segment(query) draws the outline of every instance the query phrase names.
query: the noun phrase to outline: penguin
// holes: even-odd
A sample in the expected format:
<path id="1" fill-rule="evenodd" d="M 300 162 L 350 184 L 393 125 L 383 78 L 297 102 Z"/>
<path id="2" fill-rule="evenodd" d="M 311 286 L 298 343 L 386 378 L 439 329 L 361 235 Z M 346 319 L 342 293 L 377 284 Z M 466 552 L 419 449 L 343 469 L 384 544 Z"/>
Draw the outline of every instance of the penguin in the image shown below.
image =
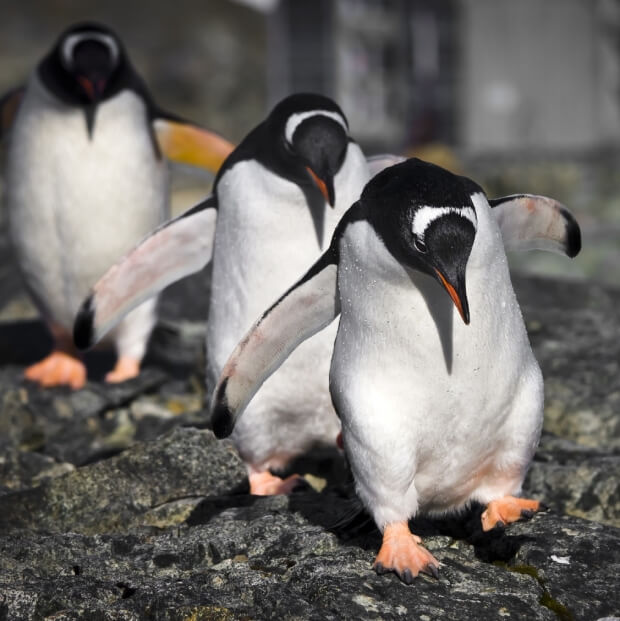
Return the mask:
<path id="1" fill-rule="evenodd" d="M 207 330 L 207 384 L 212 388 L 232 348 L 252 324 L 257 314 L 277 299 L 282 289 L 293 284 L 325 250 L 336 225 L 348 207 L 357 199 L 369 175 L 363 152 L 349 134 L 347 119 L 338 105 L 326 96 L 300 92 L 281 100 L 262 123 L 252 130 L 227 159 L 215 178 L 213 195 L 181 217 L 154 232 L 99 280 L 76 318 L 74 334 L 77 347 L 88 347 L 98 340 L 127 310 L 173 281 L 204 266 L 214 255 Z M 288 493 L 300 480 L 295 474 L 283 480 L 271 472 L 281 470 L 294 458 L 318 444 L 334 444 L 340 426 L 332 406 L 328 389 L 329 364 L 336 326 L 311 340 L 266 384 L 232 439 L 247 467 L 252 494 Z"/>
<path id="2" fill-rule="evenodd" d="M 26 286 L 55 340 L 51 355 L 25 370 L 25 377 L 44 386 L 67 384 L 76 390 L 86 383 L 86 370 L 73 345 L 71 330 L 74 316 L 90 287 L 112 263 L 167 217 L 169 194 L 168 168 L 163 156 L 216 171 L 233 146 L 222 138 L 170 114 L 157 107 L 139 74 L 134 69 L 119 37 L 107 26 L 88 22 L 72 25 L 60 37 L 34 70 L 25 87 L 10 92 L 0 102 L 3 134 L 8 136 L 6 163 L 6 194 L 11 242 Z M 119 358 L 106 380 L 118 383 L 137 375 L 155 319 L 155 299 L 151 299 L 124 319 L 111 336 Z"/>
<path id="3" fill-rule="evenodd" d="M 383 542 L 373 566 L 378 573 L 394 572 L 408 584 L 422 571 L 437 577 L 439 562 L 422 544 L 421 539 L 410 531 L 408 521 L 420 513 L 443 515 L 455 512 L 476 501 L 486 506 L 480 520 L 485 531 L 529 518 L 543 507 L 539 501 L 518 497 L 540 436 L 543 416 L 543 377 L 532 351 L 510 277 L 502 234 L 493 214 L 492 202 L 503 210 L 527 213 L 541 202 L 537 197 L 518 195 L 490 201 L 476 182 L 415 158 L 388 168 L 373 178 L 337 227 L 329 247 L 308 272 L 256 321 L 226 362 L 212 397 L 211 412 L 214 435 L 226 438 L 243 420 L 242 413 L 262 384 L 300 344 L 340 316 L 330 369 L 330 394 L 341 422 L 344 446 L 354 477 L 357 492 L 383 534 Z M 561 210 L 554 212 L 565 223 L 561 252 L 573 257 L 580 249 L 579 226 Z M 516 238 L 522 230 L 517 220 L 511 231 Z M 559 249 L 558 240 L 551 240 L 549 249 Z M 545 227 L 534 235 L 544 239 Z"/>
<path id="4" fill-rule="evenodd" d="M 131 309 L 177 280 L 203 268 L 213 258 L 215 221 L 226 222 L 228 241 L 220 241 L 220 260 L 213 263 L 225 266 L 214 271 L 219 277 L 219 289 L 212 290 L 208 348 L 219 346 L 219 358 L 209 354 L 207 374 L 213 386 L 213 377 L 234 345 L 231 341 L 235 332 L 241 333 L 239 314 L 247 321 L 252 309 L 248 300 L 267 296 L 268 292 L 256 289 L 281 286 L 278 281 L 267 282 L 254 259 L 245 258 L 246 242 L 241 239 L 251 225 L 242 218 L 232 225 L 230 211 L 243 199 L 222 201 L 220 182 L 226 183 L 239 163 L 254 171 L 260 179 L 262 167 L 275 169 L 258 147 L 266 140 L 260 137 L 276 124 L 269 120 L 252 132 L 225 163 L 216 180 L 214 194 L 179 217 L 162 225 L 113 266 L 96 284 L 76 317 L 74 332 L 75 343 L 82 349 L 90 347 L 104 336 Z M 325 336 L 325 349 L 329 339 L 329 351 L 320 355 L 321 364 L 309 368 L 301 359 L 297 368 L 308 375 L 297 376 L 287 392 L 274 383 L 275 388 L 281 391 L 273 396 L 274 402 L 282 407 L 299 401 L 300 397 L 287 395 L 294 390 L 302 391 L 306 404 L 302 421 L 293 415 L 280 417 L 282 432 L 269 431 L 258 422 L 247 423 L 247 441 L 243 436 L 238 444 L 247 463 L 251 491 L 258 494 L 288 493 L 299 480 L 294 475 L 283 481 L 250 455 L 247 446 L 267 447 L 272 455 L 294 455 L 314 442 L 333 444 L 340 428 L 331 407 L 327 381 L 329 364 L 336 326 L 332 326 L 329 338 Z M 552 199 L 531 195 L 518 195 L 504 201 L 496 200 L 493 215 L 500 225 L 505 244 L 516 250 L 528 250 L 534 247 L 571 254 L 579 243 L 578 226 L 568 210 Z M 303 113 L 312 100 L 302 107 L 305 97 L 296 96 L 275 108 L 271 116 L 282 117 Z M 375 172 L 404 159 L 399 156 L 383 155 L 369 158 L 366 165 Z M 358 168 L 357 183 L 362 187 L 366 176 L 359 152 L 353 142 L 347 146 Z M 266 194 L 254 196 L 255 200 L 268 200 L 269 189 L 259 182 L 249 186 L 243 180 L 245 168 L 241 167 L 238 192 L 245 187 L 264 190 Z M 273 250 L 274 267 L 263 268 L 271 277 L 278 269 L 279 251 Z M 258 235 L 266 235 L 275 227 L 267 221 L 264 232 L 257 224 L 252 230 Z M 226 295 L 230 288 L 237 297 L 230 302 L 231 312 L 227 313 Z M 271 243 L 278 246 L 289 232 L 281 230 Z M 271 175 L 274 188 L 287 187 L 284 178 L 276 179 Z M 320 100 L 315 105 L 333 111 L 330 103 Z M 237 322 L 234 331 L 227 328 L 228 317 Z M 271 252 L 272 245 L 255 250 L 257 254 Z M 306 215 L 306 237 L 310 236 L 310 219 Z M 318 394 L 309 393 L 307 386 L 318 386 Z M 238 283 L 239 273 L 249 280 L 248 284 Z M 254 203 L 248 198 L 245 209 L 254 209 Z M 297 111 L 282 113 L 294 104 L 298 107 Z M 314 189 L 315 199 L 321 187 L 318 183 Z M 316 216 L 311 225 L 317 235 Z M 278 131 L 269 130 L 276 141 Z M 272 469 L 284 464 L 273 461 Z M 280 118 L 279 127 L 287 124 Z M 329 202 L 329 191 L 323 198 Z"/>

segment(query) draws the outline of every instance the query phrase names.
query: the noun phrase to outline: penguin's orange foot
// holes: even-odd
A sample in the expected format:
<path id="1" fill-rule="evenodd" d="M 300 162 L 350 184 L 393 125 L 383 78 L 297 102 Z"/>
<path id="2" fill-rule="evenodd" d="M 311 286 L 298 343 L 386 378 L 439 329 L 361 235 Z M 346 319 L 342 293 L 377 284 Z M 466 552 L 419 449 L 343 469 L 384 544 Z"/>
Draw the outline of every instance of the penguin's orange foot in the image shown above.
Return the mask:
<path id="1" fill-rule="evenodd" d="M 250 494 L 263 496 L 280 494 L 285 495 L 290 494 L 297 485 L 304 480 L 303 478 L 295 474 L 283 479 L 272 474 L 268 471 L 254 472 L 249 475 L 250 489 Z"/>
<path id="2" fill-rule="evenodd" d="M 67 353 L 59 350 L 55 350 L 48 356 L 39 362 L 27 368 L 24 373 L 25 378 L 38 383 L 44 387 L 49 387 L 63 385 L 67 385 L 76 390 L 82 388 L 86 382 L 86 369 L 83 362 Z"/>
<path id="3" fill-rule="evenodd" d="M 524 519 L 529 519 L 533 516 L 535 512 L 547 509 L 539 501 L 519 498 L 511 496 L 504 496 L 506 497 L 491 501 L 481 516 L 482 527 L 485 532 L 497 527 L 501 528 L 510 523 Z"/>
<path id="4" fill-rule="evenodd" d="M 134 378 L 139 375 L 140 369 L 140 361 L 130 357 L 120 356 L 113 370 L 106 374 L 105 381 L 111 383 L 119 383 Z"/>
<path id="5" fill-rule="evenodd" d="M 392 571 L 398 575 L 401 580 L 407 584 L 411 584 L 420 573 L 426 573 L 438 579 L 439 563 L 428 550 L 421 546 L 421 538 L 412 534 L 406 522 L 391 523 L 385 527 L 382 546 L 374 562 L 373 567 L 379 575 Z"/>

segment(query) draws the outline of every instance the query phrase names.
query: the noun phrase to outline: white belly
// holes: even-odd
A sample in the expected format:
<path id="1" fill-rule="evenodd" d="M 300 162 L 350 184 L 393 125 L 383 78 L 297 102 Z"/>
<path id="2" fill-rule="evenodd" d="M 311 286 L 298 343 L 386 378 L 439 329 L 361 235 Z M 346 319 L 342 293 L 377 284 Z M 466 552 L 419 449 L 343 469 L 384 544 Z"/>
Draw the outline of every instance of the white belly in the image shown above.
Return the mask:
<path id="1" fill-rule="evenodd" d="M 19 264 L 28 287 L 43 314 L 49 319 L 70 329 L 77 309 L 91 286 L 110 265 L 166 217 L 168 199 L 168 175 L 166 163 L 156 158 L 146 122 L 144 105 L 136 95 L 126 91 L 98 107 L 92 140 L 88 136 L 83 112 L 63 105 L 45 93 L 35 76 L 30 82 L 11 135 L 7 163 L 7 194 L 11 235 Z"/>
<path id="2" fill-rule="evenodd" d="M 463 323 L 448 295 L 433 278 L 412 272 L 415 285 L 403 267 L 388 255 L 381 259 L 394 277 L 389 282 L 379 267 L 375 279 L 364 273 L 363 296 L 354 277 L 340 280 L 342 311 L 331 372 L 333 397 L 342 418 L 344 439 L 360 493 L 380 524 L 409 517 L 419 508 L 440 513 L 462 505 L 474 497 L 484 502 L 499 489 L 518 490 L 538 440 L 542 413 L 542 379 L 531 349 L 511 285 L 503 251 L 488 264 L 493 267 L 481 276 L 468 265 L 467 282 L 471 319 L 469 326 Z M 358 266 L 344 257 L 338 269 L 354 275 Z M 475 245 L 470 262 L 476 264 Z"/>
<path id="3" fill-rule="evenodd" d="M 214 252 L 212 286 L 207 337 L 208 377 L 211 389 L 233 349 L 257 319 L 292 285 L 307 271 L 322 252 L 303 193 L 297 186 L 274 175 L 255 162 L 241 162 L 225 175 L 218 187 L 219 213 Z M 261 388 L 250 404 L 236 427 L 233 438 L 243 458 L 255 467 L 280 466 L 291 457 L 307 450 L 315 443 L 333 443 L 340 428 L 330 400 L 328 381 L 330 361 L 336 328 L 334 324 L 301 345 Z M 326 209 L 324 247 L 330 243 L 333 231 L 342 214 L 358 197 L 366 177 L 364 157 L 356 146 L 358 173 L 352 174 L 353 164 L 343 167 L 342 178 L 336 177 L 336 208 Z M 265 203 L 258 200 L 258 196 L 265 196 Z"/>

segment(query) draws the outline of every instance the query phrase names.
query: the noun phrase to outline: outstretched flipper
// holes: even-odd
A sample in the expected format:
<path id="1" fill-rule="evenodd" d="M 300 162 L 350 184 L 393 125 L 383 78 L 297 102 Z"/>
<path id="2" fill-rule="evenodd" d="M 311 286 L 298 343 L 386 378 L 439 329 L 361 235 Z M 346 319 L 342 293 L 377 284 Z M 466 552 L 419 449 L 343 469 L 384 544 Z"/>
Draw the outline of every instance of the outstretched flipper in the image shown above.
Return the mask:
<path id="1" fill-rule="evenodd" d="M 18 110 L 25 90 L 24 87 L 18 87 L 4 94 L 0 99 L 0 138 L 4 137 L 11 127 Z"/>
<path id="2" fill-rule="evenodd" d="M 96 343 L 128 313 L 144 301 L 158 293 L 170 284 L 203 268 L 211 260 L 217 214 L 215 197 L 209 196 L 206 200 L 176 218 L 161 225 L 108 270 L 94 286 L 90 294 L 82 304 L 75 319 L 73 335 L 74 341 L 78 349 L 87 349 Z"/>
<path id="3" fill-rule="evenodd" d="M 215 389 L 211 407 L 211 417 L 214 433 L 219 439 L 231 434 L 237 419 L 253 396 L 263 383 L 284 361 L 297 345 L 329 324 L 340 312 L 337 284 L 337 253 L 333 243 L 301 280 L 294 285 L 258 320 L 235 349 L 224 367 Z"/>
<path id="4" fill-rule="evenodd" d="M 536 249 L 560 253 L 572 258 L 578 254 L 581 248 L 581 235 L 579 225 L 569 210 L 560 203 L 550 198 L 534 195 L 523 194 L 488 200 L 493 214 L 501 231 L 505 249 L 519 251 Z"/>
<path id="5" fill-rule="evenodd" d="M 234 149 L 234 145 L 215 133 L 187 122 L 174 118 L 166 118 L 162 116 L 154 119 L 153 126 L 159 147 L 163 154 L 169 159 L 173 161 L 203 168 L 216 173 L 224 161 Z"/>
<path id="6" fill-rule="evenodd" d="M 581 235 L 579 225 L 570 211 L 556 200 L 542 196 L 525 194 L 520 194 L 489 200 L 493 216 L 501 231 L 505 249 L 516 251 L 527 251 L 536 249 L 564 254 L 572 258 L 578 254 L 581 248 Z M 405 157 L 392 154 L 382 154 L 366 158 L 371 178 L 386 168 L 406 161 Z"/>

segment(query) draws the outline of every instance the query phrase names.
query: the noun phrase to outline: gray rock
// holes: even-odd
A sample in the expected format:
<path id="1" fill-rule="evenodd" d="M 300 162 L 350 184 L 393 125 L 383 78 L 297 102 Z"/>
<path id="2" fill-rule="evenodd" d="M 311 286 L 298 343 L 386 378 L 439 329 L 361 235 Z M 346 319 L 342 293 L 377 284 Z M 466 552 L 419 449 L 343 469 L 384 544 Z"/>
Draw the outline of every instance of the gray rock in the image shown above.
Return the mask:
<path id="1" fill-rule="evenodd" d="M 245 469 L 228 442 L 218 443 L 210 431 L 178 428 L 153 442 L 136 445 L 118 456 L 87 466 L 45 483 L 36 488 L 5 495 L 2 499 L 3 510 L 0 516 L 0 527 L 10 531 L 24 529 L 38 529 L 59 532 L 70 531 L 88 533 L 126 530 L 142 522 L 144 514 L 158 506 L 183 498 L 229 492 L 245 480 Z"/>
<path id="2" fill-rule="evenodd" d="M 543 435 L 542 441 L 524 484 L 524 493 L 528 496 L 541 499 L 555 511 L 620 527 L 620 454 L 581 446 L 548 434 Z"/>
<path id="3" fill-rule="evenodd" d="M 0 370 L 0 432 L 3 443 L 24 450 L 37 451 L 51 457 L 56 461 L 84 465 L 113 455 L 131 446 L 134 442 L 153 439 L 177 425 L 205 425 L 204 394 L 200 380 L 193 377 L 185 380 L 173 380 L 161 369 L 147 367 L 139 377 L 123 384 L 107 386 L 98 382 L 89 382 L 83 390 L 73 392 L 65 388 L 43 390 L 33 384 L 23 381 L 21 368 L 8 366 Z"/>
<path id="4" fill-rule="evenodd" d="M 511 564 L 512 569 L 530 576 L 545 589 L 544 602 L 562 618 L 593 619 L 618 613 L 620 609 L 620 593 L 617 588 L 617 577 L 620 571 L 620 530 L 566 516 L 552 516 L 545 525 L 545 519 L 533 520 L 531 524 L 517 524 L 510 535 L 523 541 Z"/>
<path id="5" fill-rule="evenodd" d="M 35 452 L 22 450 L 9 446 L 5 446 L 0 457 L 0 493 L 19 490 L 24 488 L 35 487 L 48 480 L 75 470 L 75 465 L 65 462 L 59 462 L 48 456 Z"/>
<path id="6" fill-rule="evenodd" d="M 314 492 L 265 499 L 240 496 L 205 500 L 184 525 L 152 535 L 147 533 L 94 535 L 24 533 L 21 542 L 10 536 L 0 537 L 0 581 L 11 585 L 4 602 L 9 618 L 38 618 L 35 614 L 109 614 L 100 618 L 135 618 L 148 613 L 153 618 L 180 618 L 195 610 L 196 618 L 323 619 L 357 618 L 364 619 L 394 618 L 493 619 L 502 617 L 546 619 L 591 619 L 614 613 L 620 602 L 613 586 L 620 567 L 620 530 L 578 519 L 550 514 L 537 516 L 530 522 L 511 526 L 505 533 L 480 533 L 478 511 L 467 528 L 450 534 L 450 524 L 427 523 L 425 542 L 442 564 L 440 581 L 423 576 L 407 587 L 393 575 L 377 576 L 370 567 L 379 543 L 378 531 L 367 528 L 349 537 L 325 523 L 349 512 L 349 500 Z"/>
<path id="7" fill-rule="evenodd" d="M 465 515 L 441 521 L 417 518 L 411 526 L 442 564 L 439 581 L 423 576 L 407 587 L 393 575 L 377 576 L 370 567 L 381 542 L 378 531 L 352 495 L 341 460 L 329 452 L 295 464 L 297 472 L 319 475 L 309 481 L 327 485 L 321 494 L 306 487 L 288 497 L 260 498 L 247 495 L 245 468 L 228 444 L 216 442 L 210 432 L 184 426 L 205 426 L 203 375 L 204 322 L 198 319 L 204 308 L 185 313 L 190 308 L 195 281 L 177 289 L 171 302 L 162 305 L 165 317 L 155 333 L 144 372 L 137 380 L 113 387 L 94 380 L 76 394 L 64 389 L 42 390 L 21 380 L 24 360 L 9 357 L 12 346 L 0 351 L 8 365 L 0 368 L 0 425 L 3 452 L 0 461 L 0 619 L 304 619 L 467 619 L 595 619 L 618 614 L 620 607 L 616 585 L 620 559 L 619 498 L 617 375 L 618 293 L 592 285 L 571 285 L 546 279 L 514 279 L 533 344 L 546 378 L 545 432 L 523 491 L 546 502 L 552 510 L 500 532 L 481 533 L 478 507 Z"/>
<path id="8" fill-rule="evenodd" d="M 549 279 L 516 277 L 514 283 L 530 334 L 531 341 L 545 378 L 545 428 L 553 433 L 590 447 L 620 448 L 620 321 L 620 291 L 590 283 L 554 281 Z"/>

